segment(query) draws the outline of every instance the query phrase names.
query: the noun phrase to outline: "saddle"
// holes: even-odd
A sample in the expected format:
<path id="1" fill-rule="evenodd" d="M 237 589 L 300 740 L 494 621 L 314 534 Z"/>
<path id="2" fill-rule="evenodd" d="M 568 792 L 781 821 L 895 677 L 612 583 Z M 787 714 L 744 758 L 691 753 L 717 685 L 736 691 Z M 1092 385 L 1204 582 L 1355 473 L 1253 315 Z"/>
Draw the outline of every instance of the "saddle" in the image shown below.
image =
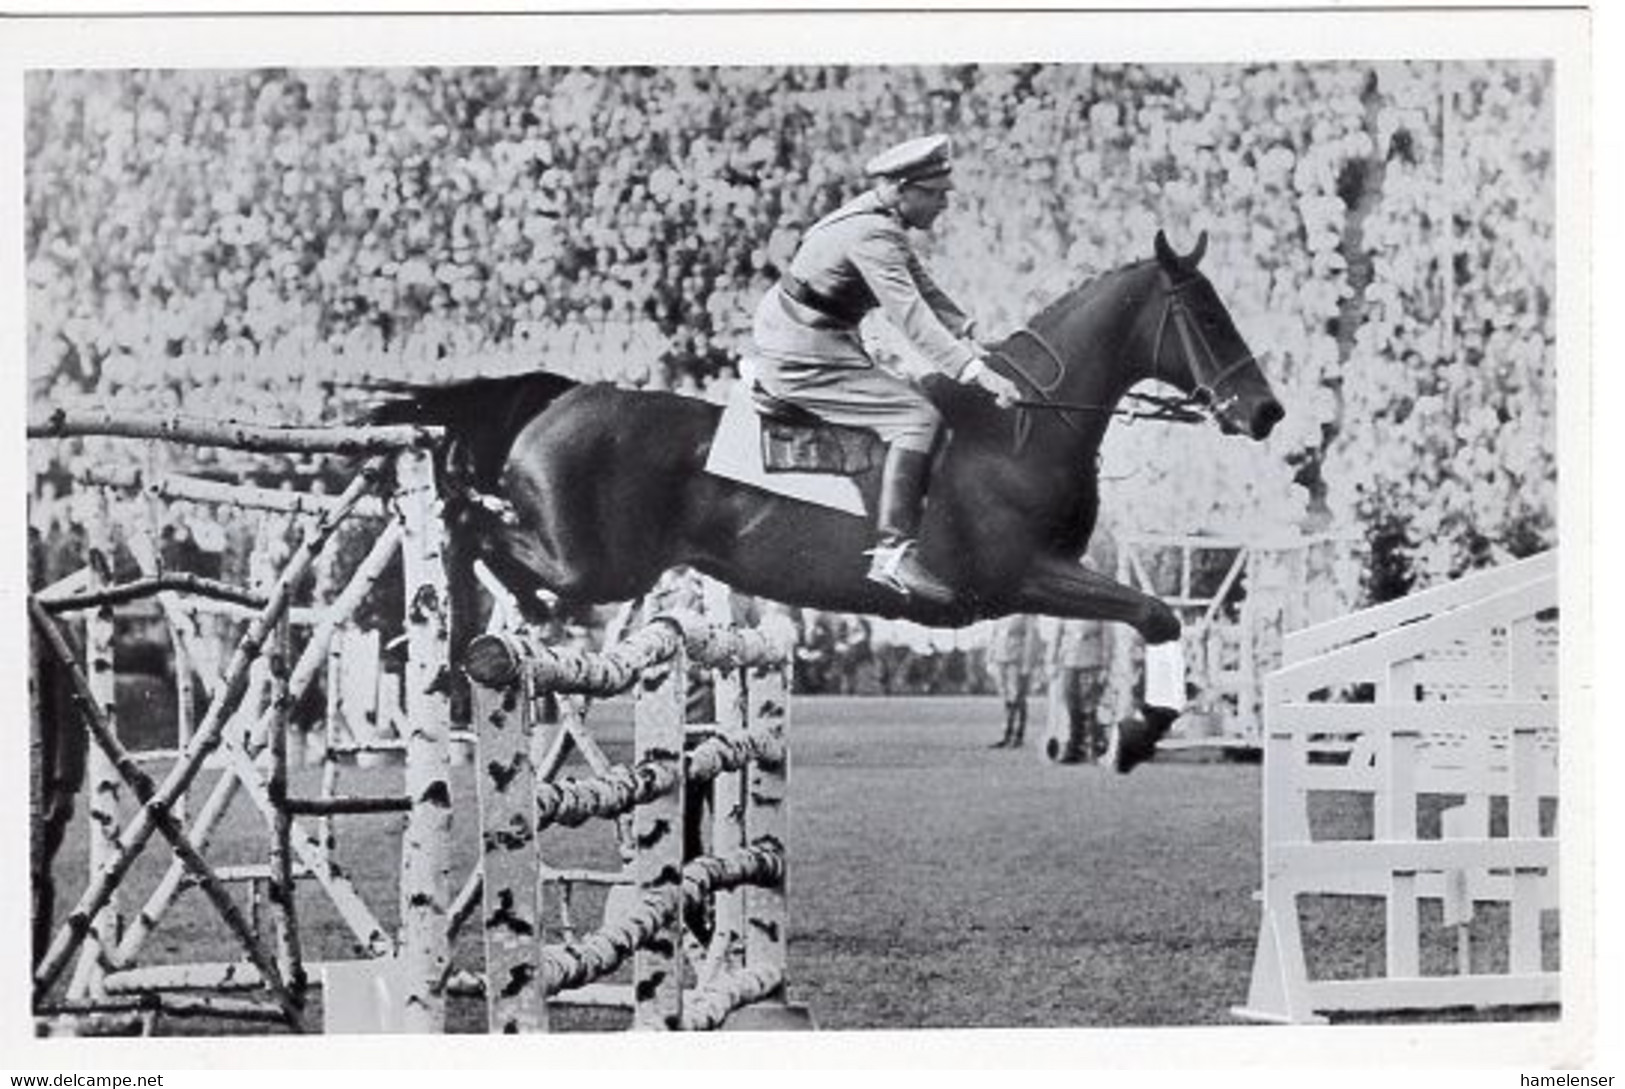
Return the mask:
<path id="1" fill-rule="evenodd" d="M 878 460 L 881 444 L 873 433 L 865 429 L 829 423 L 804 408 L 774 397 L 752 380 L 748 396 L 760 420 L 762 466 L 766 473 L 803 472 L 856 476 L 873 467 Z"/>
<path id="2" fill-rule="evenodd" d="M 867 506 L 854 478 L 876 465 L 884 449 L 879 437 L 866 430 L 825 423 L 809 412 L 767 395 L 748 374 L 731 389 L 711 442 L 704 469 L 707 474 L 755 487 L 761 490 L 862 517 L 867 515 Z"/>

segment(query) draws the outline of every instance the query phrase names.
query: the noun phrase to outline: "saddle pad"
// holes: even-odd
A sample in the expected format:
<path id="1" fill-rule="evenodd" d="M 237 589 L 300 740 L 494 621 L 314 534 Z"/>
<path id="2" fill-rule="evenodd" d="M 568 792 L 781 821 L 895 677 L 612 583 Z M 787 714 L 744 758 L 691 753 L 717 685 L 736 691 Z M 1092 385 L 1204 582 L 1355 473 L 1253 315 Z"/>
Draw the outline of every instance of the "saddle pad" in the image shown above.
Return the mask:
<path id="1" fill-rule="evenodd" d="M 867 510 L 860 491 L 850 478 L 833 474 L 789 471 L 767 471 L 763 465 L 760 416 L 750 401 L 747 382 L 739 381 L 731 388 L 703 470 L 711 475 L 749 485 L 765 491 L 862 517 L 866 516 Z"/>

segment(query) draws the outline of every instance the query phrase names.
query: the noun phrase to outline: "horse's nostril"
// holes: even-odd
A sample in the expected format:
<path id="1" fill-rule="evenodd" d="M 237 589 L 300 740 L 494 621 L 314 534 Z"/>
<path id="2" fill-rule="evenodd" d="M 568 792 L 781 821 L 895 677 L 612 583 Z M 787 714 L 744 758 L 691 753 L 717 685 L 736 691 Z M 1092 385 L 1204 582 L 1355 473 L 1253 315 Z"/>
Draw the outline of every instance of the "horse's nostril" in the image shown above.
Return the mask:
<path id="1" fill-rule="evenodd" d="M 1277 401 L 1271 399 L 1257 406 L 1252 414 L 1251 427 L 1252 434 L 1255 439 L 1262 440 L 1270 434 L 1274 427 L 1286 415 L 1283 406 Z"/>

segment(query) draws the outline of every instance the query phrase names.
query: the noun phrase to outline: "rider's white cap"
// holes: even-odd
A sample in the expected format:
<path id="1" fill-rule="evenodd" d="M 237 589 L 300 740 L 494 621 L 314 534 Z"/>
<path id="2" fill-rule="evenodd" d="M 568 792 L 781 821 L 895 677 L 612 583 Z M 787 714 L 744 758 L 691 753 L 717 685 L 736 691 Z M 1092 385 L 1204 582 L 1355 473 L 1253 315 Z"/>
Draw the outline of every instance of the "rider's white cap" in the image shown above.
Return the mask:
<path id="1" fill-rule="evenodd" d="M 866 164 L 865 171 L 871 177 L 893 180 L 902 183 L 942 189 L 952 188 L 951 172 L 952 168 L 949 138 L 943 134 L 933 134 L 903 142 L 877 155 Z"/>

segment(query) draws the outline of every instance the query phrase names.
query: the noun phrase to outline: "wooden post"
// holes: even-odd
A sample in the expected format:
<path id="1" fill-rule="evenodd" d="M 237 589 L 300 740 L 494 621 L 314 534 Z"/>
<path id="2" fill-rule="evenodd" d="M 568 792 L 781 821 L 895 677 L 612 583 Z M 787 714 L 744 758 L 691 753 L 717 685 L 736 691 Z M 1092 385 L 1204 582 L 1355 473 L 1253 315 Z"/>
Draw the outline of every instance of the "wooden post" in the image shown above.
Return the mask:
<path id="1" fill-rule="evenodd" d="M 1537 839 L 1540 835 L 1540 792 L 1538 783 L 1539 731 L 1532 728 L 1514 729 L 1508 739 L 1507 836 L 1516 839 Z M 1543 882 L 1552 878 L 1536 870 L 1518 869 L 1513 872 L 1508 935 L 1509 972 L 1520 975 L 1539 973 L 1542 968 L 1540 920 Z M 1507 699 L 1529 700 L 1538 699 L 1536 680 L 1538 676 L 1536 619 L 1532 616 L 1515 620 L 1507 629 Z"/>
<path id="2" fill-rule="evenodd" d="M 778 665 L 755 667 L 747 670 L 748 723 L 754 731 L 769 733 L 779 741 L 780 760 L 758 759 L 749 764 L 745 821 L 751 843 L 775 843 L 784 857 L 788 858 L 789 795 L 788 740 L 789 716 L 789 680 L 793 666 L 789 659 Z M 746 890 L 746 965 L 753 970 L 776 970 L 783 979 L 787 974 L 787 952 L 789 869 L 786 865 L 784 879 L 775 887 L 752 887 Z"/>
<path id="3" fill-rule="evenodd" d="M 90 745 L 87 760 L 87 814 L 89 821 L 89 873 L 92 881 L 119 856 L 122 788 L 115 764 L 98 746 Z M 115 622 L 113 605 L 102 605 L 85 615 L 85 646 L 87 677 L 93 701 L 111 733 L 117 735 L 116 674 L 114 655 Z M 121 898 L 115 889 L 92 921 L 88 942 L 82 950 L 69 990 L 70 998 L 101 994 L 101 971 L 96 962 L 100 954 L 117 948 L 123 924 Z M 86 528 L 89 591 L 113 583 L 114 549 L 109 495 L 97 488 L 91 522 Z M 83 723 L 73 722 L 70 728 L 85 729 Z"/>
<path id="4" fill-rule="evenodd" d="M 404 571 L 408 657 L 404 681 L 409 734 L 406 740 L 405 790 L 412 801 L 402 845 L 401 882 L 401 953 L 405 984 L 403 1028 L 414 1033 L 444 1032 L 445 998 L 441 982 L 448 962 L 449 848 L 452 813 L 449 780 L 449 666 L 448 583 L 442 556 L 440 505 L 428 457 L 404 452 L 396 461 L 399 508 L 405 533 L 402 549 Z"/>
<path id="5" fill-rule="evenodd" d="M 270 721 L 267 739 L 270 747 L 270 774 L 267 789 L 274 806 L 271 833 L 268 888 L 278 971 L 294 1000 L 302 1004 L 306 982 L 298 931 L 297 890 L 292 860 L 291 841 L 292 818 L 286 806 L 288 796 L 289 660 L 291 649 L 288 618 L 285 613 L 278 622 L 272 643 L 269 664 Z"/>
<path id="6" fill-rule="evenodd" d="M 542 928 L 537 876 L 541 865 L 535 808 L 535 770 L 531 758 L 531 738 L 537 729 L 535 701 L 527 675 L 522 672 L 497 687 L 474 680 L 472 688 L 483 873 L 483 936 L 486 965 L 488 1032 L 497 1035 L 548 1031 L 542 962 Z"/>
<path id="7" fill-rule="evenodd" d="M 1412 842 L 1418 838 L 1416 774 L 1420 757 L 1418 732 L 1413 728 L 1386 731 L 1378 744 L 1381 788 L 1374 807 L 1374 839 L 1381 842 Z M 1420 938 L 1417 872 L 1413 869 L 1392 869 L 1386 901 L 1386 975 L 1391 980 L 1420 977 Z M 1391 664 L 1378 697 L 1378 703 L 1410 704 L 1415 702 L 1414 660 Z"/>
<path id="8" fill-rule="evenodd" d="M 665 766 L 676 772 L 673 790 L 637 808 L 634 817 L 634 838 L 638 851 L 634 874 L 642 898 L 665 898 L 677 907 L 649 942 L 634 953 L 634 1030 L 674 1030 L 680 1027 L 682 1002 L 682 894 L 684 782 L 682 771 L 688 656 L 681 639 L 674 655 L 645 669 L 636 687 L 634 752 L 636 765 Z"/>
<path id="9" fill-rule="evenodd" d="M 750 833 L 746 781 L 744 770 L 722 772 L 712 783 L 712 827 L 709 853 L 723 857 L 748 845 Z M 717 955 L 708 959 L 707 967 L 721 970 L 738 961 L 743 951 L 746 893 L 744 889 L 720 890 L 715 897 L 713 948 Z M 748 722 L 745 669 L 741 667 L 725 667 L 712 670 L 717 733 L 722 737 L 737 738 L 743 736 Z"/>

